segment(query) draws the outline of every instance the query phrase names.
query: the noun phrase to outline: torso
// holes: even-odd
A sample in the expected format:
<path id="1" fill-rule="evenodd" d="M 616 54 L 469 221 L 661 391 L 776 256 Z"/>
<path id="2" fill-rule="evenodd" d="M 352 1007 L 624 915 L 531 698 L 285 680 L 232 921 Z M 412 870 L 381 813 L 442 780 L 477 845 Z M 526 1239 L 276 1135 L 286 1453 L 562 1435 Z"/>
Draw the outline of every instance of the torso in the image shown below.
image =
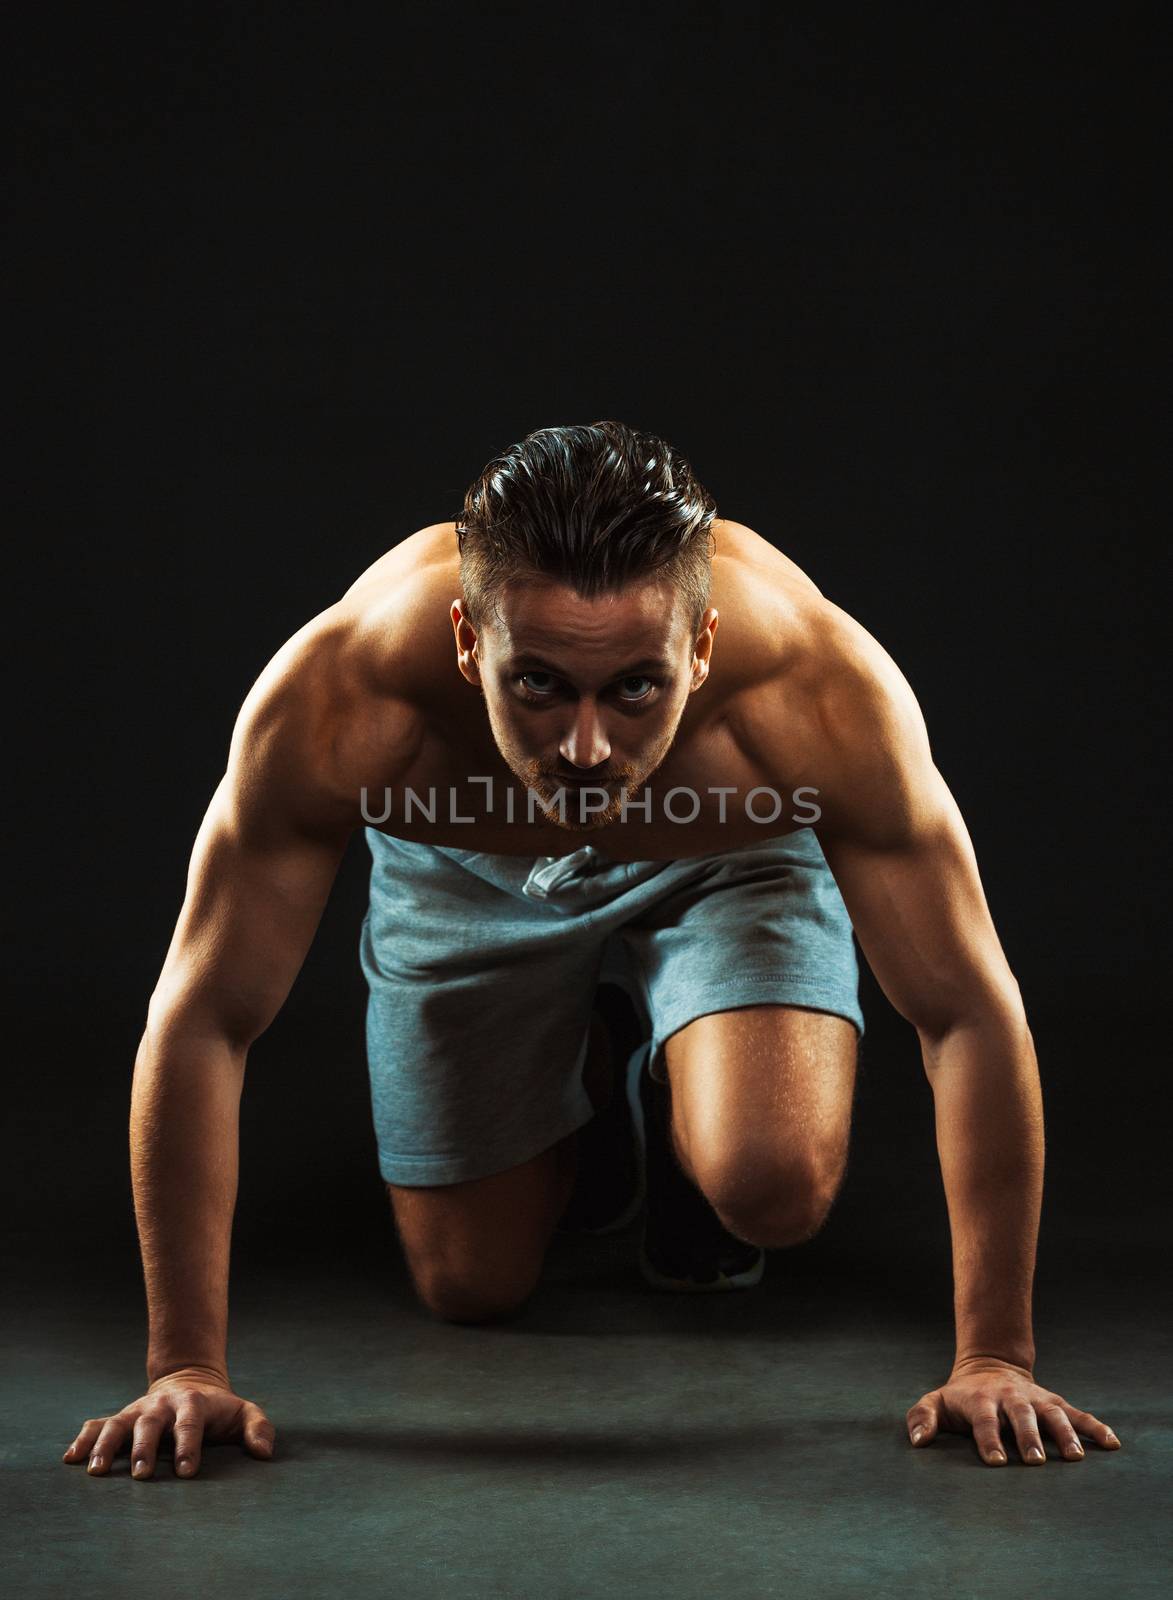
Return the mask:
<path id="1" fill-rule="evenodd" d="M 458 670 L 449 606 L 461 592 L 454 524 L 441 523 L 414 533 L 372 565 L 324 617 L 339 669 L 331 696 L 336 706 L 327 781 L 343 804 L 353 801 L 356 827 L 381 813 L 385 789 L 396 797 L 389 820 L 372 825 L 396 837 L 478 852 L 562 856 L 590 842 L 615 861 L 669 859 L 710 854 L 792 831 L 811 822 L 820 776 L 817 688 L 842 615 L 795 564 L 746 526 L 718 519 L 713 526 L 715 541 L 710 602 L 720 613 L 709 677 L 690 697 L 668 756 L 650 781 L 652 818 L 645 821 L 634 805 L 625 821 L 573 832 L 541 820 L 526 821 L 526 791 L 505 765 L 494 741 L 480 693 Z M 662 798 L 674 787 L 696 792 L 701 806 L 694 820 L 669 821 Z M 436 796 L 436 822 L 428 822 L 419 810 L 405 823 L 400 793 L 409 787 L 420 797 Z M 752 804 L 759 821 L 746 814 L 745 797 L 755 787 L 775 791 L 782 800 L 780 814 L 770 793 L 759 794 Z M 694 802 L 682 793 L 671 802 L 674 815 L 688 818 Z M 486 785 L 471 778 L 491 779 L 495 816 L 484 816 Z M 507 790 L 514 792 L 512 823 L 505 816 Z M 707 791 L 725 786 L 738 792 L 723 798 Z"/>

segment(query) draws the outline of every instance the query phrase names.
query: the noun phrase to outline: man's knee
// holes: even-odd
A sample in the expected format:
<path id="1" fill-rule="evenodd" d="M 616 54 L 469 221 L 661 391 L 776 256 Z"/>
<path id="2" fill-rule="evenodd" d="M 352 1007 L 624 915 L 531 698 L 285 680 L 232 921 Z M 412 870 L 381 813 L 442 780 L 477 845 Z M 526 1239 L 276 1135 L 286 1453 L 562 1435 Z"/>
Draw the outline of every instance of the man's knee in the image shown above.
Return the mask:
<path id="1" fill-rule="evenodd" d="M 454 1323 L 478 1325 L 501 1321 L 517 1314 L 529 1299 L 535 1285 L 531 1283 L 523 1288 L 512 1288 L 498 1284 L 482 1286 L 458 1278 L 432 1276 L 417 1282 L 417 1291 L 421 1301 L 432 1314 L 441 1320 Z"/>
<path id="2" fill-rule="evenodd" d="M 411 1271 L 418 1298 L 431 1313 L 442 1320 L 457 1323 L 481 1324 L 505 1319 L 517 1313 L 531 1297 L 540 1276 L 540 1266 L 536 1269 L 515 1268 L 510 1271 L 498 1270 L 491 1274 L 472 1265 L 449 1261 L 411 1265 Z"/>
<path id="3" fill-rule="evenodd" d="M 772 1249 L 806 1242 L 817 1234 L 829 1214 L 842 1178 L 843 1162 L 833 1157 L 804 1156 L 781 1159 L 775 1155 L 754 1155 L 743 1152 L 733 1159 L 694 1160 L 698 1185 L 728 1231 L 747 1242 Z"/>
<path id="4" fill-rule="evenodd" d="M 568 1196 L 574 1161 L 572 1134 L 528 1162 L 483 1179 L 440 1186 L 388 1186 L 398 1236 L 416 1292 L 427 1309 L 445 1321 L 477 1323 L 497 1320 L 517 1312 L 531 1295 L 540 1278 L 548 1242 Z"/>

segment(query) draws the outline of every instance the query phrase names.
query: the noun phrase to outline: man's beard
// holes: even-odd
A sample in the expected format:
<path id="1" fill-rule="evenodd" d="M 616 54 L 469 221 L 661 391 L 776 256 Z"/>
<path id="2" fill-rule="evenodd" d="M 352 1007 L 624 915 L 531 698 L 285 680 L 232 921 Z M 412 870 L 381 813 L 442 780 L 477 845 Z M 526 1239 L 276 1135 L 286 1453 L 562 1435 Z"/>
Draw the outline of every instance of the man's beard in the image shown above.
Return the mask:
<path id="1" fill-rule="evenodd" d="M 616 782 L 594 785 L 552 780 L 539 775 L 527 782 L 540 799 L 542 814 L 545 820 L 563 829 L 576 832 L 596 830 L 610 825 L 621 818 L 625 801 L 630 789 L 626 783 Z"/>
<path id="2" fill-rule="evenodd" d="M 670 734 L 656 753 L 654 761 L 644 769 L 628 764 L 611 767 L 603 782 L 586 781 L 582 784 L 560 777 L 556 764 L 538 759 L 507 762 L 512 771 L 542 802 L 534 815 L 571 832 L 594 831 L 621 820 L 625 806 L 630 804 L 633 793 L 648 781 L 664 760 L 672 743 Z"/>

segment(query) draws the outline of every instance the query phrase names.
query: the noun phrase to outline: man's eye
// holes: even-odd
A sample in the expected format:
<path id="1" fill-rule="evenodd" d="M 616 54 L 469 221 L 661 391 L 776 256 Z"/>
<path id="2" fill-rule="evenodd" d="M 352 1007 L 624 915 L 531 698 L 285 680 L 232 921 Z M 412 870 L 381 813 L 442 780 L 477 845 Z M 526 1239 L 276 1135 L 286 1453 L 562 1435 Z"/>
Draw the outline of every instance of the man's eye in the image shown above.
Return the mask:
<path id="1" fill-rule="evenodd" d="M 620 680 L 620 687 L 622 691 L 628 690 L 631 685 L 644 685 L 645 687 L 633 693 L 622 692 L 620 698 L 628 701 L 645 699 L 655 687 L 655 680 L 643 675 L 633 675 Z"/>
<path id="2" fill-rule="evenodd" d="M 555 681 L 552 674 L 536 670 L 521 674 L 518 680 L 522 687 L 535 695 L 542 696 L 548 695 L 552 690 Z M 534 684 L 526 681 L 535 679 L 546 680 L 545 683 Z"/>
<path id="3" fill-rule="evenodd" d="M 534 700 L 550 698 L 557 692 L 559 680 L 551 673 L 534 669 L 518 675 L 516 681 L 526 697 Z M 618 682 L 618 696 L 622 703 L 633 704 L 646 700 L 657 686 L 657 680 L 642 674 L 626 676 Z"/>

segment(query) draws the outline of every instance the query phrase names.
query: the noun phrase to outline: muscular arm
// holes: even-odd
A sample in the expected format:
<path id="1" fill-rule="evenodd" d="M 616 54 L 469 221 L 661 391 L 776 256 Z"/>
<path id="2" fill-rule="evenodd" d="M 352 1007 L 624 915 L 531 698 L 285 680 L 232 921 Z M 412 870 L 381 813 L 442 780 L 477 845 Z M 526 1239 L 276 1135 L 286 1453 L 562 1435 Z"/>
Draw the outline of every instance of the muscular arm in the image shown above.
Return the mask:
<path id="1" fill-rule="evenodd" d="M 235 724 L 227 765 L 196 837 L 182 909 L 154 992 L 134 1065 L 129 1154 L 149 1309 L 148 1391 L 114 1413 L 86 1420 L 61 1459 L 105 1476 L 123 1448 L 132 1451 L 132 1477 L 151 1477 L 163 1438 L 171 1435 L 176 1476 L 197 1474 L 204 1442 L 238 1442 L 257 1459 L 272 1459 L 276 1431 L 260 1405 L 235 1394 L 227 1370 L 227 1320 L 230 1238 L 237 1189 L 239 1104 L 247 1053 L 283 1004 L 312 940 L 350 834 L 362 819 L 358 791 L 374 770 L 394 782 L 418 745 L 420 730 L 415 711 L 371 682 L 352 614 L 331 607 L 287 642 L 258 678 Z"/>
<path id="2" fill-rule="evenodd" d="M 823 711 L 828 753 L 828 784 L 819 800 L 826 810 L 818 832 L 868 962 L 891 1003 L 916 1029 L 935 1105 L 936 1138 L 952 1234 L 957 1363 L 990 1356 L 1031 1371 L 1035 1360 L 1031 1300 L 1043 1180 L 1044 1144 L 1041 1090 L 1034 1048 L 1019 990 L 994 929 L 966 826 L 932 758 L 923 720 L 910 687 L 874 641 L 859 645 L 847 670 L 830 684 Z"/>
<path id="3" fill-rule="evenodd" d="M 272 663 L 245 702 L 234 731 L 226 769 L 196 837 L 182 909 L 149 1009 L 134 1069 L 130 1126 L 131 1168 L 149 1311 L 148 1381 L 181 1368 L 204 1368 L 227 1378 L 227 1302 L 230 1236 L 237 1186 L 239 1104 L 248 1048 L 276 1016 L 303 962 L 324 908 L 351 830 L 342 809 L 318 780 L 314 741 L 321 738 L 321 701 L 307 679 L 301 656 Z"/>

